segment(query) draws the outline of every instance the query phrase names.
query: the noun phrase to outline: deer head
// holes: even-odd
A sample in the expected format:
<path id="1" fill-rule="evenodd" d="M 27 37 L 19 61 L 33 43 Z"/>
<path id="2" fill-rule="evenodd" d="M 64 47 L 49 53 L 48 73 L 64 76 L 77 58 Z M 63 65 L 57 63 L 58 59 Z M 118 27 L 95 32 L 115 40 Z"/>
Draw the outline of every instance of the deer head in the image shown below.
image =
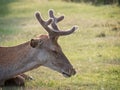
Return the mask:
<path id="1" fill-rule="evenodd" d="M 66 77 L 71 77 L 69 76 L 75 75 L 76 71 L 75 70 L 67 58 L 62 51 L 62 50 L 58 43 L 57 42 L 58 38 L 61 36 L 63 36 L 71 34 L 78 28 L 75 26 L 71 29 L 67 31 L 62 31 L 58 28 L 57 23 L 64 19 L 64 16 L 62 16 L 58 17 L 58 18 L 54 16 L 53 11 L 54 10 L 49 10 L 49 15 L 50 19 L 46 20 L 48 21 L 43 20 L 40 13 L 38 12 L 35 13 L 35 15 L 37 19 L 42 26 L 48 33 L 48 35 L 41 35 L 36 38 L 32 39 L 30 44 L 31 44 L 32 47 L 38 50 L 39 53 L 38 54 L 37 59 L 41 61 L 42 59 L 42 65 L 48 67 L 61 73 Z"/>

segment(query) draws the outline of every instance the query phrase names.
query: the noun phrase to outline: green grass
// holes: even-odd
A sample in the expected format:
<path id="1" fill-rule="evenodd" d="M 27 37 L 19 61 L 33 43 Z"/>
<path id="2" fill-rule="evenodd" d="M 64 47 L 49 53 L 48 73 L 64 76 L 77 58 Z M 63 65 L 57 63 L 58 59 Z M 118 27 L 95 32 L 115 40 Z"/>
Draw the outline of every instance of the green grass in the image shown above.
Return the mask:
<path id="1" fill-rule="evenodd" d="M 76 31 L 73 35 L 59 38 L 59 42 L 64 52 L 77 71 L 76 75 L 70 78 L 65 78 L 60 74 L 47 68 L 43 67 L 27 72 L 27 74 L 33 76 L 34 80 L 32 81 L 26 81 L 26 89 L 35 90 L 40 90 L 38 89 L 45 90 L 119 90 L 120 86 L 120 8 L 114 5 L 110 6 L 111 5 L 101 6 L 93 6 L 89 4 L 85 4 L 69 3 L 58 1 L 52 1 L 48 2 L 47 0 L 0 0 L 0 46 L 14 46 L 29 40 L 39 34 L 44 34 L 46 33 L 35 18 L 34 16 L 34 12 L 36 11 L 40 11 L 45 19 L 47 19 L 47 11 L 51 8 L 55 10 L 57 16 L 61 15 L 65 15 L 65 20 L 63 21 L 59 24 L 61 29 L 67 29 L 74 25 L 78 25 L 80 30 Z M 22 88 L 18 88 L 18 90 L 21 89 Z"/>

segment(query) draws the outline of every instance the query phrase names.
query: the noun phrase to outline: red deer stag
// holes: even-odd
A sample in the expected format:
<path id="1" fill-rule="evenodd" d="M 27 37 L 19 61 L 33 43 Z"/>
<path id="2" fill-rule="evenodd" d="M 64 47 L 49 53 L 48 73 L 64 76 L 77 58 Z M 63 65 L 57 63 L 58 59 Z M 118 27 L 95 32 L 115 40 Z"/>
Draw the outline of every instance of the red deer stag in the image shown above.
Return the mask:
<path id="1" fill-rule="evenodd" d="M 3 85 L 11 80 L 13 80 L 20 85 L 20 84 L 24 84 L 24 77 L 23 73 L 27 71 L 31 70 L 38 67 L 42 65 L 43 66 L 50 68 L 61 73 L 66 77 L 69 77 L 75 74 L 76 72 L 72 65 L 70 63 L 67 58 L 62 51 L 62 50 L 57 41 L 59 37 L 59 36 L 63 36 L 68 35 L 74 32 L 77 28 L 75 25 L 72 29 L 71 29 L 67 31 L 62 31 L 58 29 L 57 23 L 64 19 L 64 16 L 56 17 L 54 16 L 53 11 L 54 10 L 49 10 L 49 14 L 50 18 L 48 21 L 44 21 L 41 16 L 39 12 L 36 12 L 35 15 L 37 19 L 42 26 L 48 33 L 48 35 L 40 35 L 40 36 L 35 38 L 30 41 L 27 42 L 13 47 L 0 47 L 0 85 Z M 20 81 L 21 80 L 23 81 Z"/>

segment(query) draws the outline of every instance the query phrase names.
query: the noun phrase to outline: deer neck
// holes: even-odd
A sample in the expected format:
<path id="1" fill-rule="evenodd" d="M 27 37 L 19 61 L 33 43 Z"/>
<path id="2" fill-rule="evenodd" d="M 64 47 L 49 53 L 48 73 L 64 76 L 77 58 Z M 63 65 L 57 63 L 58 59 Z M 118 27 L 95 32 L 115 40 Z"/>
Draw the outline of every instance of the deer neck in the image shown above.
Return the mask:
<path id="1" fill-rule="evenodd" d="M 24 72 L 32 69 L 39 66 L 40 64 L 38 66 L 37 61 L 36 63 L 33 57 L 37 52 L 32 48 L 31 47 L 29 43 L 31 42 L 26 42 L 26 43 L 13 47 L 0 47 L 0 80 L 6 78 L 4 79 L 12 77 L 18 74 L 20 74 Z"/>

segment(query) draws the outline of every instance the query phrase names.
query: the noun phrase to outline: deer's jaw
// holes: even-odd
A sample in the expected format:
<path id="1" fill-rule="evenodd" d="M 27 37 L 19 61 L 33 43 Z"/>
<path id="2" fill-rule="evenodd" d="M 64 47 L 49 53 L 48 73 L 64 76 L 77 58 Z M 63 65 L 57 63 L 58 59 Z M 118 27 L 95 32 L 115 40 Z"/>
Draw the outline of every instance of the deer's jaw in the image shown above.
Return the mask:
<path id="1" fill-rule="evenodd" d="M 67 67 L 65 69 L 58 67 L 54 66 L 51 62 L 51 65 L 50 63 L 48 64 L 43 65 L 45 66 L 60 73 L 65 77 L 70 77 L 76 74 L 76 73 L 75 69 L 71 68 L 71 69 Z"/>

